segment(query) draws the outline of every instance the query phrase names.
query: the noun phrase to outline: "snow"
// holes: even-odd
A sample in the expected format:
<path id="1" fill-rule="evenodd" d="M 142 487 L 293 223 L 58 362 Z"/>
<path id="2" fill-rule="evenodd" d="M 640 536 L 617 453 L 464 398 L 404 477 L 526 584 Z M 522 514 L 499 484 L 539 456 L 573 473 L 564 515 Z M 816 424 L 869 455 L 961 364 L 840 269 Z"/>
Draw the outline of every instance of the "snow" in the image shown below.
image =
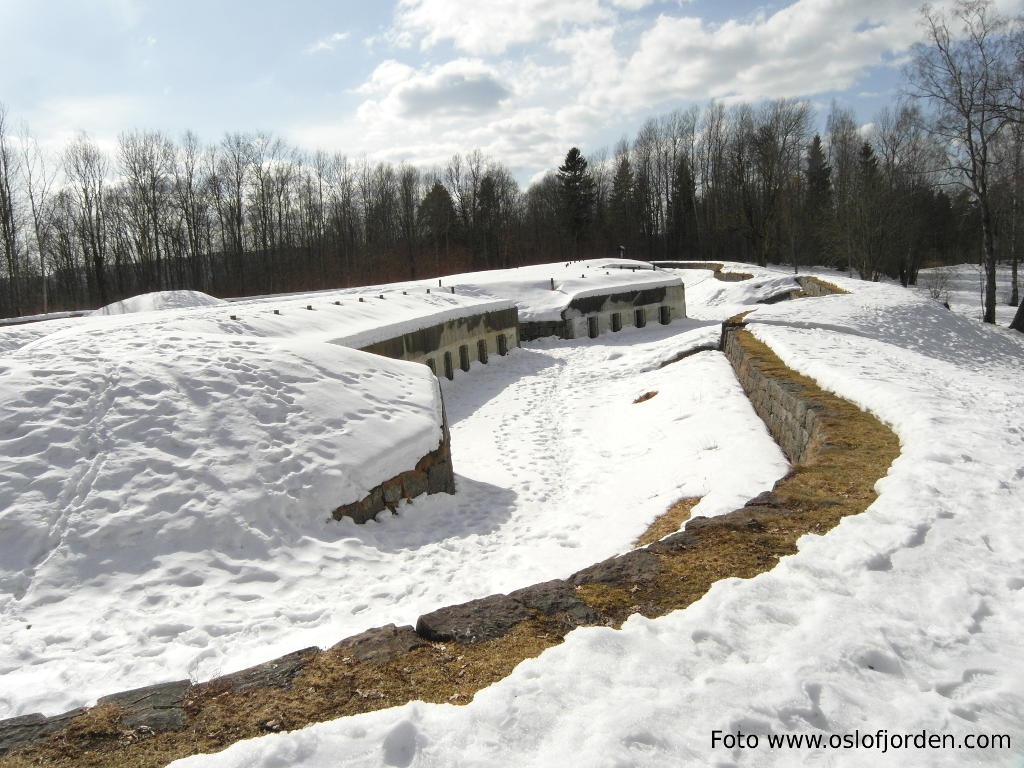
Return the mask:
<path id="1" fill-rule="evenodd" d="M 613 766 L 715 765 L 760 766 L 890 764 L 904 766 L 1019 765 L 1024 728 L 1024 671 L 1019 650 L 1024 612 L 1024 536 L 1019 516 L 1024 504 L 1024 336 L 978 323 L 904 288 L 827 276 L 853 293 L 758 307 L 747 319 L 754 334 L 769 343 L 787 364 L 872 412 L 897 433 L 902 453 L 876 487 L 881 495 L 864 514 L 847 518 L 826 536 L 804 536 L 797 552 L 755 579 L 724 579 L 691 607 L 652 621 L 635 615 L 619 630 L 589 627 L 572 632 L 563 644 L 519 665 L 509 677 L 481 691 L 467 707 L 413 703 L 237 744 L 219 754 L 178 760 L 176 768 L 297 765 L 309 766 L 560 765 Z M 763 733 L 874 733 L 882 728 L 891 733 L 1010 734 L 1012 750 L 889 750 L 770 749 Z M 700 308 L 688 283 L 691 314 L 710 318 L 733 310 L 751 290 L 741 284 L 701 285 L 718 303 Z M 715 730 L 763 734 L 759 749 L 711 748 Z M 660 462 L 660 450 L 648 456 L 668 476 L 686 468 L 687 461 Z M 716 393 L 695 415 L 717 412 L 724 400 Z M 721 358 L 709 352 L 676 365 L 704 365 Z M 679 367 L 686 387 L 699 386 L 700 378 Z M 632 465 L 622 465 L 618 477 L 631 477 Z M 726 436 L 721 449 L 745 441 Z M 673 365 L 651 375 L 673 377 Z M 746 267 L 759 279 L 773 273 Z M 560 522 L 571 526 L 569 509 Z"/>
<path id="2" fill-rule="evenodd" d="M 424 496 L 367 526 L 328 520 L 330 510 L 437 445 L 433 380 L 425 366 L 392 361 L 340 347 L 371 343 L 378 323 L 390 334 L 489 308 L 511 307 L 510 301 L 392 288 L 380 299 L 367 289 L 20 326 L 1 332 L 0 399 L 14 416 L 4 423 L 0 513 L 0 717 L 67 710 L 112 692 L 172 679 L 208 679 L 315 643 L 325 647 L 375 625 L 411 622 L 429 610 L 567 574 L 627 548 L 652 520 L 681 496 L 705 496 L 696 514 L 720 514 L 767 488 L 785 471 L 785 463 L 719 353 L 703 353 L 659 369 L 660 362 L 717 341 L 720 329 L 714 320 L 681 320 L 586 341 L 539 340 L 441 383 L 451 427 L 457 495 Z M 640 405 L 632 401 L 649 390 L 659 394 Z"/>
<path id="3" fill-rule="evenodd" d="M 690 319 L 581 341 L 540 340 L 441 384 L 451 426 L 458 495 L 424 497 L 365 527 L 326 519 L 333 498 L 373 481 L 339 471 L 339 456 L 363 456 L 367 473 L 402 463 L 377 438 L 406 428 L 418 450 L 436 437 L 432 380 L 421 367 L 351 351 L 386 326 L 389 333 L 508 303 L 503 291 L 524 291 L 519 310 L 543 315 L 606 277 L 573 263 L 568 290 L 544 292 L 552 265 L 456 279 L 456 295 L 407 286 L 320 293 L 149 313 L 61 320 L 0 329 L 0 398 L 9 416 L 0 428 L 0 718 L 36 711 L 55 713 L 122 689 L 184 677 L 203 679 L 390 622 L 404 624 L 435 608 L 565 575 L 628 548 L 649 522 L 680 496 L 705 496 L 693 514 L 721 514 L 769 487 L 787 468 L 719 353 L 705 352 L 659 368 L 681 352 L 717 342 L 720 320 L 749 309 L 748 326 L 792 367 L 875 414 L 898 434 L 902 448 L 871 507 L 823 536 L 803 536 L 797 553 L 756 578 L 720 581 L 696 604 L 656 620 L 632 616 L 621 629 L 582 628 L 460 707 L 419 702 L 236 744 L 222 753 L 179 760 L 177 768 L 208 766 L 749 765 L 1019 765 L 1024 716 L 1024 667 L 1018 659 L 1024 612 L 1024 426 L 1024 336 L 976 322 L 971 266 L 957 268 L 951 313 L 921 291 L 820 273 L 852 293 L 764 306 L 755 303 L 795 286 L 786 271 L 726 264 L 755 278 L 726 284 L 704 270 L 661 270 L 653 280 L 685 278 Z M 711 731 L 796 734 L 874 732 L 883 727 L 893 733 L 1010 734 L 1013 750 L 901 750 L 894 756 L 871 750 L 759 749 L 711 748 Z M 612 269 L 607 276 L 641 285 L 653 275 Z"/>
<path id="4" fill-rule="evenodd" d="M 226 305 L 225 301 L 198 291 L 188 290 L 171 290 L 146 293 L 106 305 L 92 312 L 93 315 L 115 315 L 139 312 L 155 311 L 196 307 Z"/>
<path id="5" fill-rule="evenodd" d="M 942 301 L 948 300 L 952 310 L 979 320 L 983 318 L 985 273 L 984 267 L 979 264 L 962 264 L 920 270 L 916 289 L 923 295 Z M 997 324 L 1007 328 L 1017 309 L 1009 304 L 1011 281 L 1011 267 L 997 267 L 997 297 L 996 316 Z M 1020 274 L 1019 279 L 1024 279 L 1024 274 Z"/>
<path id="6" fill-rule="evenodd" d="M 520 322 L 553 321 L 560 319 L 561 312 L 576 298 L 675 285 L 679 284 L 679 277 L 666 270 L 654 270 L 648 262 L 625 260 L 593 259 L 564 263 L 535 265 L 508 269 L 459 274 L 446 277 L 441 280 L 445 289 L 454 288 L 456 293 L 483 298 L 499 299 L 513 297 L 519 309 Z M 416 285 L 428 285 L 432 281 L 422 281 Z M 550 288 L 554 279 L 554 291 Z"/>
<path id="7" fill-rule="evenodd" d="M 58 320 L 0 328 L 0 354 L 62 339 L 70 339 L 79 334 L 129 328 L 139 335 L 175 332 L 185 335 L 201 333 L 262 338 L 303 338 L 357 349 L 447 321 L 511 307 L 513 303 L 507 299 L 480 299 L 468 296 L 434 292 L 428 293 L 422 288 L 405 294 L 393 287 L 366 289 L 351 289 L 275 298 L 253 298 L 224 305 L 196 305 L 170 310 Z"/>

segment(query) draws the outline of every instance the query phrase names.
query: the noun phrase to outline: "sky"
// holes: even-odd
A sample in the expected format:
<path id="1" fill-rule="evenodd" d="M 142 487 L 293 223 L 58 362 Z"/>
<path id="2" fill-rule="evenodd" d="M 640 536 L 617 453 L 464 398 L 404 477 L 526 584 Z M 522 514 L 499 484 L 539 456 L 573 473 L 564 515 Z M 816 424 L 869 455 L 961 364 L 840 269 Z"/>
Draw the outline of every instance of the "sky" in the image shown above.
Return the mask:
<path id="1" fill-rule="evenodd" d="M 589 154 L 634 134 L 647 118 L 717 99 L 727 102 L 799 97 L 812 103 L 821 119 L 833 100 L 854 109 L 862 124 L 898 96 L 907 52 L 921 34 L 914 0 L 805 0 L 759 3 L 724 0 L 407 0 L 372 2 L 176 0 L 0 0 L 0 99 L 12 124 L 26 123 L 39 141 L 56 149 L 81 130 L 112 149 L 120 132 L 134 129 L 161 130 L 175 137 L 190 129 L 210 143 L 233 131 L 266 131 L 301 147 L 429 166 L 444 164 L 453 153 L 478 149 L 509 166 L 522 182 L 559 164 L 572 145 Z M 996 0 L 1003 11 L 1020 12 L 1024 0 Z"/>

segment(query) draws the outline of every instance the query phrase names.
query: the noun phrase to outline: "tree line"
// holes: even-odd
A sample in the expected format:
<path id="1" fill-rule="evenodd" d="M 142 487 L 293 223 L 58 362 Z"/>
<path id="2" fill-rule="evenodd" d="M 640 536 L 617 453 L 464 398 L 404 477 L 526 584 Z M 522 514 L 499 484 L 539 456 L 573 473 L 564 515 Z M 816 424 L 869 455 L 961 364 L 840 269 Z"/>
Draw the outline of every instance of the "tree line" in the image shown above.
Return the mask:
<path id="1" fill-rule="evenodd" d="M 0 107 L 0 316 L 89 308 L 153 290 L 194 289 L 224 297 L 358 285 L 577 258 L 618 255 L 651 260 L 729 260 L 768 264 L 837 266 L 870 280 L 888 276 L 913 285 L 922 265 L 976 261 L 988 268 L 994 313 L 996 262 L 1013 264 L 1012 303 L 1016 303 L 1022 157 L 1020 28 L 983 2 L 965 0 L 948 16 L 924 10 L 928 41 L 916 47 L 908 73 L 908 92 L 862 127 L 851 110 L 834 103 L 824 120 L 824 135 L 813 131 L 818 119 L 807 102 L 793 99 L 727 106 L 717 102 L 648 119 L 634 136 L 587 158 L 574 146 L 561 166 L 523 190 L 505 165 L 477 150 L 453 156 L 444 167 L 421 168 L 320 151 L 307 153 L 267 133 L 230 133 L 208 145 L 191 132 L 175 140 L 161 131 L 127 130 L 110 152 L 82 133 L 57 156 L 47 155 L 24 126 L 16 129 Z"/>

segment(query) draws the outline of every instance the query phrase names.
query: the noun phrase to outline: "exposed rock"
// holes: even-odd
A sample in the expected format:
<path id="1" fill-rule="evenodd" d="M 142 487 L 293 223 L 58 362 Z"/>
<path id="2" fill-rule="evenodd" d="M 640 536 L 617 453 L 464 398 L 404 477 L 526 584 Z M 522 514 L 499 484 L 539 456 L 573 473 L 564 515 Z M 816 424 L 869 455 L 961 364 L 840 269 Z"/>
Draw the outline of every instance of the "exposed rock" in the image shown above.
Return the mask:
<path id="1" fill-rule="evenodd" d="M 124 727 L 133 729 L 145 726 L 157 732 L 179 730 L 185 726 L 187 719 L 183 704 L 186 695 L 192 686 L 188 680 L 183 680 L 149 686 L 103 697 L 98 700 L 98 705 L 110 703 L 115 704 L 121 712 L 120 724 Z"/>
<path id="2" fill-rule="evenodd" d="M 652 580 L 660 571 L 660 563 L 655 555 L 647 551 L 640 549 L 599 562 L 572 575 L 568 580 L 573 584 L 577 585 L 591 583 L 613 583 L 623 585 L 630 585 Z"/>
<path id="3" fill-rule="evenodd" d="M 746 503 L 744 507 L 754 507 L 781 508 L 783 505 L 782 501 L 773 491 L 766 491 L 753 498 Z"/>
<path id="4" fill-rule="evenodd" d="M 416 648 L 429 645 L 409 624 L 397 628 L 393 623 L 381 627 L 371 629 L 341 641 L 331 648 L 360 662 L 382 663 L 398 657 Z"/>
<path id="5" fill-rule="evenodd" d="M 212 680 L 208 685 L 221 686 L 233 691 L 240 692 L 256 688 L 267 688 L 272 687 L 285 688 L 290 687 L 294 678 L 320 653 L 319 648 L 313 646 L 286 655 L 268 662 Z"/>
<path id="6" fill-rule="evenodd" d="M 400 476 L 387 481 L 382 485 L 383 499 L 386 505 L 396 504 L 403 497 L 403 486 Z"/>
<path id="7" fill-rule="evenodd" d="M 68 725 L 72 719 L 84 713 L 87 709 L 80 708 L 49 718 L 39 713 L 34 713 L 0 721 L 0 756 L 9 752 L 42 740 L 51 734 L 61 730 Z"/>
<path id="8" fill-rule="evenodd" d="M 428 493 L 432 494 L 446 492 L 450 492 L 452 471 L 449 463 L 439 463 L 431 466 L 428 471 Z"/>
<path id="9" fill-rule="evenodd" d="M 403 496 L 408 499 L 427 493 L 428 489 L 428 478 L 426 472 L 413 470 L 402 473 L 399 477 L 402 484 Z"/>
<path id="10" fill-rule="evenodd" d="M 523 604 L 505 595 L 498 594 L 458 605 L 445 607 L 419 617 L 415 630 L 420 636 L 432 641 L 453 641 L 461 643 L 474 643 L 504 636 L 515 625 L 530 618 L 530 613 Z"/>
<path id="11" fill-rule="evenodd" d="M 335 519 L 350 518 L 355 522 L 361 524 L 373 519 L 386 508 L 394 511 L 401 498 L 411 499 L 425 493 L 455 492 L 448 434 L 445 421 L 442 440 L 438 448 L 424 456 L 417 463 L 415 469 L 404 472 L 373 488 L 367 496 L 360 500 L 337 508 L 332 514 Z"/>
<path id="12" fill-rule="evenodd" d="M 562 616 L 573 626 L 595 625 L 604 623 L 604 616 L 578 597 L 572 585 L 563 580 L 552 580 L 517 590 L 509 594 L 510 598 L 517 600 L 528 608 L 546 617 Z"/>
<path id="13" fill-rule="evenodd" d="M 689 521 L 685 530 L 690 533 L 704 532 L 717 529 L 760 531 L 765 529 L 763 517 L 767 514 L 773 515 L 788 511 L 781 509 L 767 509 L 754 507 L 745 508 L 715 517 L 698 517 Z"/>
<path id="14" fill-rule="evenodd" d="M 694 550 L 698 548 L 699 544 L 699 540 L 694 534 L 684 531 L 678 531 L 662 539 L 647 546 L 645 549 L 649 552 L 656 554 L 673 554 L 688 550 Z"/>

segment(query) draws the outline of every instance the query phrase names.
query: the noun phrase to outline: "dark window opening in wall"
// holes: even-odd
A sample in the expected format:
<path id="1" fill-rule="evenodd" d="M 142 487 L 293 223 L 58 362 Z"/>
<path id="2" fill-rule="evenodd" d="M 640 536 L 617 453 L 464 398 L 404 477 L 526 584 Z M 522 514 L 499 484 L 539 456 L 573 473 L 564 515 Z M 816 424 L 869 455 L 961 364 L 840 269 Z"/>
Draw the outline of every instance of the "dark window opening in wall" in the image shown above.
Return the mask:
<path id="1" fill-rule="evenodd" d="M 590 338 L 597 338 L 599 334 L 599 324 L 597 316 L 588 317 L 588 334 Z"/>
<path id="2" fill-rule="evenodd" d="M 488 360 L 488 352 L 486 339 L 479 340 L 477 345 L 478 357 L 478 361 L 481 363 L 486 364 Z"/>
<path id="3" fill-rule="evenodd" d="M 468 345 L 460 345 L 459 349 L 460 367 L 463 371 L 470 371 L 470 362 L 469 349 Z"/>
<path id="4" fill-rule="evenodd" d="M 616 312 L 611 314 L 611 331 L 616 332 L 620 331 L 622 326 L 622 322 L 621 313 Z"/>
<path id="5" fill-rule="evenodd" d="M 447 379 L 452 380 L 454 376 L 452 356 L 450 352 L 446 351 L 444 354 L 444 372 Z"/>
<path id="6" fill-rule="evenodd" d="M 498 334 L 497 339 L 497 346 L 498 354 L 502 356 L 506 355 L 508 351 L 507 346 L 507 342 L 505 334 Z"/>
<path id="7" fill-rule="evenodd" d="M 646 308 L 640 308 L 635 310 L 635 319 L 634 323 L 637 328 L 641 328 L 645 327 L 647 319 L 646 314 Z"/>
<path id="8" fill-rule="evenodd" d="M 659 307 L 660 319 L 660 323 L 664 325 L 670 324 L 671 320 L 671 310 L 670 306 L 666 305 L 662 305 Z"/>
<path id="9" fill-rule="evenodd" d="M 435 359 L 429 357 L 426 361 L 426 365 L 428 366 L 432 373 L 437 374 Z"/>

